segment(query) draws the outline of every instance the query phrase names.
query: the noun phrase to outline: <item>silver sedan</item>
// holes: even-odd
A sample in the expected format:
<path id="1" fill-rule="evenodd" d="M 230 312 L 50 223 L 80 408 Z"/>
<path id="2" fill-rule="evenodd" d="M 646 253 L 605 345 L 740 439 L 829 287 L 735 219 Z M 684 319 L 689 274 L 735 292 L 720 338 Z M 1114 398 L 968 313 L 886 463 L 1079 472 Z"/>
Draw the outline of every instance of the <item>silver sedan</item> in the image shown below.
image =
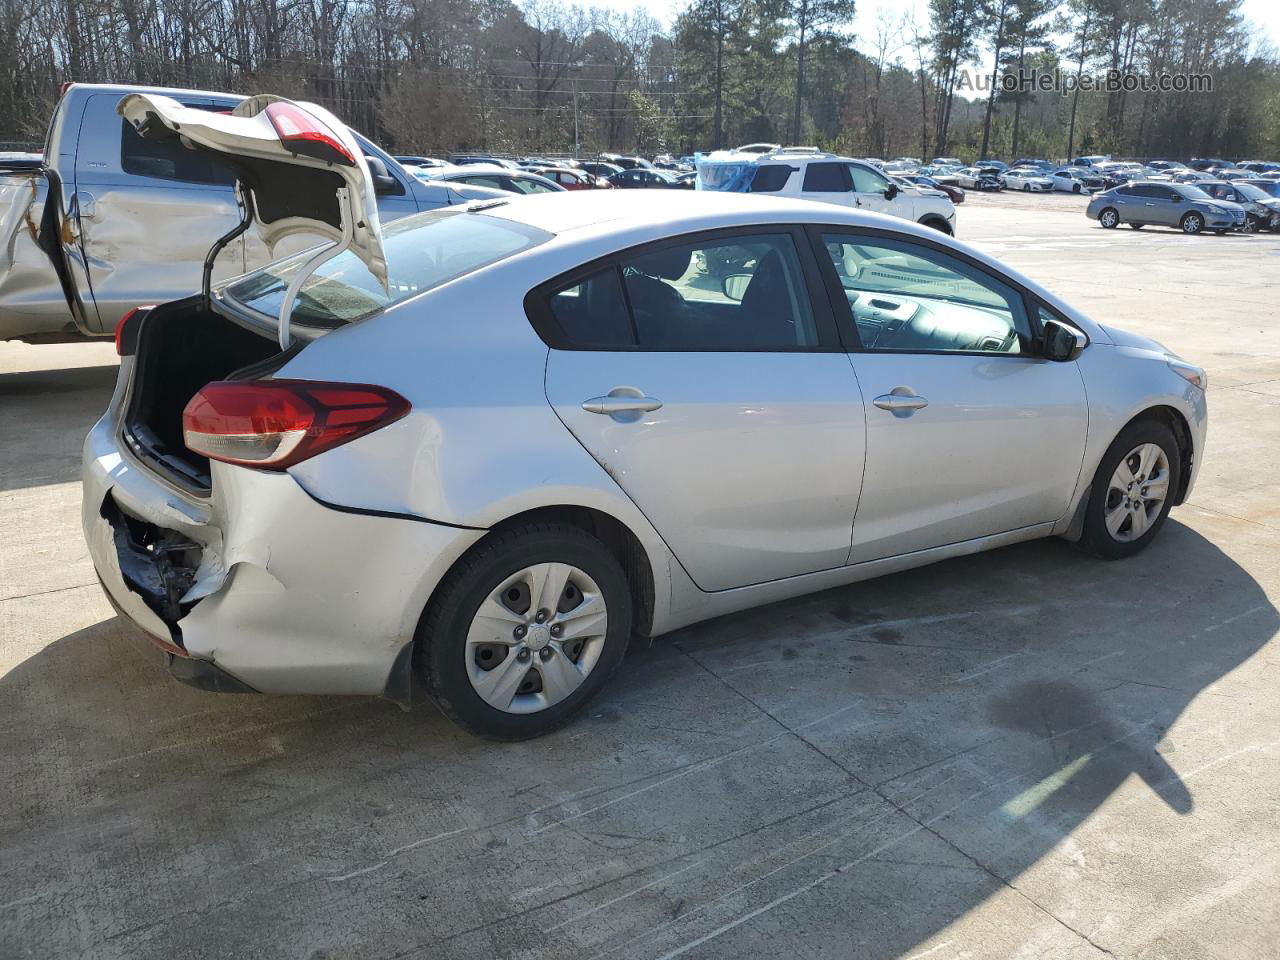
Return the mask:
<path id="1" fill-rule="evenodd" d="M 1207 417 L 1204 372 L 1154 343 L 1088 318 L 1034 282 L 964 244 L 913 223 L 825 204 L 735 194 L 619 191 L 505 199 L 405 218 L 324 261 L 311 250 L 200 296 L 134 314 L 120 328 L 121 376 L 110 408 L 85 441 L 83 528 L 104 587 L 118 609 L 163 647 L 178 678 L 210 689 L 383 695 L 406 704 L 414 676 L 445 713 L 471 731 L 505 740 L 539 735 L 568 720 L 620 668 L 629 640 L 773 601 L 1042 536 L 1072 540 L 1104 559 L 1126 558 L 1147 547 L 1190 489 L 1203 455 Z M 340 201 L 360 200 L 362 177 L 344 170 Z M 182 133 L 201 143 L 196 117 Z"/>

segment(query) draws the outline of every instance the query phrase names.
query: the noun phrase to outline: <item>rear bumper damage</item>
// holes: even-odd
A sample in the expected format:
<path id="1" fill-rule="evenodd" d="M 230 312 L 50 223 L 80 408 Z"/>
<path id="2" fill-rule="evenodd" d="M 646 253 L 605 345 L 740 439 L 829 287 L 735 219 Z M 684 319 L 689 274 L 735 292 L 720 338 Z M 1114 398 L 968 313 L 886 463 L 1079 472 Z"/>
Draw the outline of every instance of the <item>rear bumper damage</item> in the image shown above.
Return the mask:
<path id="1" fill-rule="evenodd" d="M 430 593 L 453 562 L 484 533 L 402 518 L 339 511 L 314 500 L 290 475 L 214 464 L 214 495 L 206 502 L 180 496 L 121 450 L 112 423 L 104 417 L 86 437 L 82 525 L 101 583 L 115 608 L 170 654 L 170 669 L 178 679 L 207 690 L 275 693 L 390 694 L 404 685 L 395 675 Z"/>

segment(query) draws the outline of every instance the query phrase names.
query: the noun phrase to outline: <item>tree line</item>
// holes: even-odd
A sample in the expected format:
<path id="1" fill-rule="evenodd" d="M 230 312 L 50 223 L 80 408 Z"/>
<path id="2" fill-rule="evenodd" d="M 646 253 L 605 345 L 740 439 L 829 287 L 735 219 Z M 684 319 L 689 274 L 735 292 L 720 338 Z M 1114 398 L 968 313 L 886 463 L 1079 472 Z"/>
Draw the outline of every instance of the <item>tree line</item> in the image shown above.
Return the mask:
<path id="1" fill-rule="evenodd" d="M 1241 0 L 933 0 L 927 18 L 883 14 L 862 36 L 852 33 L 855 0 L 692 0 L 668 30 L 640 7 L 626 13 L 548 0 L 147 0 L 0 0 L 0 139 L 42 141 L 60 86 L 66 81 L 127 82 L 251 93 L 270 92 L 323 104 L 394 151 L 444 154 L 450 151 L 687 153 L 753 141 L 812 144 L 862 156 L 1051 156 L 1097 152 L 1128 156 L 1280 157 L 1280 59 L 1240 14 Z M 1014 90 L 1000 78 L 1033 70 L 1076 79 L 1112 71 L 1140 75 L 1206 74 L 1212 90 L 1175 92 Z"/>

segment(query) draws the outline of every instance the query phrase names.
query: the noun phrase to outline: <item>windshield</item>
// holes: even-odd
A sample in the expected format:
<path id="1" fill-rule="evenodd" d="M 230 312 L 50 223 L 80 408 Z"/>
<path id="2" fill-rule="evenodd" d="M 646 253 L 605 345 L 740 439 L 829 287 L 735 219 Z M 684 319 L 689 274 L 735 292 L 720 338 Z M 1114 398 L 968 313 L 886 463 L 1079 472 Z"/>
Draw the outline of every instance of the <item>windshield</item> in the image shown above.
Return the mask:
<path id="1" fill-rule="evenodd" d="M 1254 200 L 1266 200 L 1272 197 L 1263 190 L 1249 183 L 1236 182 L 1234 185 L 1237 191 L 1249 199 Z"/>
<path id="2" fill-rule="evenodd" d="M 383 229 L 383 245 L 388 266 L 389 295 L 351 250 L 322 265 L 303 283 L 292 312 L 293 321 L 324 327 L 333 327 L 359 319 L 550 239 L 551 233 L 529 226 L 453 208 L 404 217 Z M 277 316 L 287 287 L 296 270 L 315 253 L 315 248 L 265 267 L 228 287 L 225 294 L 243 306 L 273 318 Z"/>

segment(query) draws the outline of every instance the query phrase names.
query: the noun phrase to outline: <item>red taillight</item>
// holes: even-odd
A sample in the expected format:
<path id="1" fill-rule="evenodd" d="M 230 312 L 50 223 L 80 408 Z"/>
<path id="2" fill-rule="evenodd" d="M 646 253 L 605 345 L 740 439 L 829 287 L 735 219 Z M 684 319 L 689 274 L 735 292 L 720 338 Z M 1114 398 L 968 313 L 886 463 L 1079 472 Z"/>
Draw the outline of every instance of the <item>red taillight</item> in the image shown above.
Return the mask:
<path id="1" fill-rule="evenodd" d="M 355 158 L 329 128 L 307 111 L 292 103 L 274 102 L 266 107 L 265 112 L 282 143 L 294 153 L 349 166 L 355 166 Z"/>
<path id="2" fill-rule="evenodd" d="M 411 404 L 398 394 L 386 388 L 369 385 L 296 380 L 259 380 L 255 381 L 223 381 L 207 384 L 189 401 L 183 413 L 184 441 L 190 450 L 214 460 L 272 470 L 281 470 L 394 422 L 408 414 Z"/>
<path id="3" fill-rule="evenodd" d="M 124 357 L 125 353 L 124 335 L 127 324 L 141 311 L 148 311 L 155 308 L 155 304 L 134 307 L 124 314 L 117 323 L 114 334 L 115 348 L 118 356 Z"/>

